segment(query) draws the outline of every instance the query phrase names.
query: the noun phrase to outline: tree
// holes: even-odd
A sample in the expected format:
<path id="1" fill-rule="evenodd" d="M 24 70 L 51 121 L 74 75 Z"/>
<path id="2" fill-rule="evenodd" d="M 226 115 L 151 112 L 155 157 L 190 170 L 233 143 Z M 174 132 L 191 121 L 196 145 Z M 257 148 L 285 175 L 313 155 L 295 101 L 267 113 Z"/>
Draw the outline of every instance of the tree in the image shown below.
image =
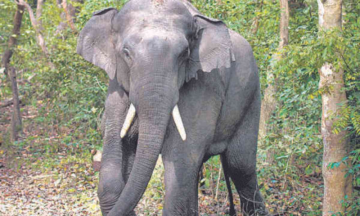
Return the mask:
<path id="1" fill-rule="evenodd" d="M 11 135 L 12 141 L 16 141 L 18 137 L 18 133 L 21 129 L 22 124 L 19 99 L 15 68 L 9 66 L 10 60 L 13 53 L 13 49 L 17 42 L 17 39 L 20 35 L 20 30 L 22 22 L 22 19 L 24 11 L 24 6 L 20 5 L 17 5 L 17 9 L 14 17 L 12 35 L 9 37 L 8 46 L 3 55 L 2 61 L 2 65 L 5 69 L 5 73 L 8 77 L 10 81 L 12 89 L 13 97 L 13 112 L 11 118 Z"/>
<path id="2" fill-rule="evenodd" d="M 264 92 L 264 97 L 262 101 L 260 121 L 259 132 L 259 137 L 264 138 L 266 134 L 267 128 L 267 123 L 269 120 L 277 105 L 277 102 L 275 98 L 275 94 L 277 90 L 276 82 L 276 78 L 275 78 L 272 70 L 270 69 L 268 72 L 267 77 L 268 85 Z M 280 40 L 278 48 L 279 52 L 288 44 L 289 36 L 288 28 L 289 24 L 289 9 L 287 0 L 280 0 L 281 15 L 280 20 Z M 281 58 L 281 55 L 276 54 L 274 59 L 277 61 Z"/>
<path id="3" fill-rule="evenodd" d="M 43 35 L 43 28 L 41 19 L 42 11 L 44 0 L 37 0 L 36 17 L 35 16 L 33 11 L 31 7 L 28 3 L 23 0 L 18 0 L 16 3 L 21 6 L 25 7 L 29 14 L 30 19 L 33 27 L 36 33 L 37 41 L 37 42 L 46 58 L 49 59 L 49 52 L 46 45 L 44 36 Z M 55 67 L 53 63 L 49 61 L 48 63 L 50 67 L 54 69 Z"/>
<path id="4" fill-rule="evenodd" d="M 3 55 L 2 60 L 2 67 L 5 68 L 5 73 L 7 76 L 8 67 L 11 57 L 13 53 L 13 49 L 17 42 L 17 38 L 18 38 L 20 34 L 20 30 L 22 21 L 22 17 L 24 12 L 24 6 L 20 5 L 18 5 L 15 14 L 14 18 L 13 25 L 12 35 L 9 37 L 8 46 Z"/>
<path id="5" fill-rule="evenodd" d="M 347 106 L 347 98 L 344 89 L 344 78 L 343 80 L 344 70 L 340 67 L 335 67 L 332 63 L 326 62 L 319 70 L 320 78 L 319 89 L 322 94 L 322 108 L 321 131 L 324 146 L 323 155 L 323 160 L 322 173 L 324 181 L 323 215 L 332 215 L 339 212 L 344 214 L 345 210 L 341 202 L 346 196 L 350 196 L 352 191 L 351 180 L 351 176 L 345 177 L 345 164 L 340 164 L 337 166 L 330 166 L 335 162 L 340 162 L 343 158 L 349 154 L 349 143 L 346 130 L 345 129 L 337 133 L 333 131 L 333 126 L 336 121 L 341 115 L 340 111 L 342 106 Z M 319 22 L 320 30 L 327 31 L 337 29 L 341 30 L 342 26 L 342 0 L 317 0 L 319 9 Z M 323 40 L 326 38 L 320 38 Z"/>
<path id="6" fill-rule="evenodd" d="M 272 69 L 267 70 L 267 79 L 268 85 L 264 92 L 264 97 L 262 101 L 260 118 L 259 133 L 259 138 L 261 139 L 265 137 L 268 129 L 268 124 L 267 124 L 276 108 L 278 104 L 277 99 L 276 101 L 275 95 L 277 91 L 277 80 L 274 76 Z M 288 25 L 289 27 L 289 8 L 287 0 L 280 0 L 280 7 L 281 11 L 280 22 L 280 32 L 279 30 L 280 40 L 278 50 L 280 53 L 288 43 L 289 37 Z M 266 161 L 270 164 L 272 163 L 274 156 L 274 149 L 269 149 L 267 153 Z M 274 59 L 275 61 L 279 61 L 281 58 L 281 54 L 275 54 Z M 258 21 L 254 24 L 257 25 L 253 30 L 257 31 L 258 25 Z"/>

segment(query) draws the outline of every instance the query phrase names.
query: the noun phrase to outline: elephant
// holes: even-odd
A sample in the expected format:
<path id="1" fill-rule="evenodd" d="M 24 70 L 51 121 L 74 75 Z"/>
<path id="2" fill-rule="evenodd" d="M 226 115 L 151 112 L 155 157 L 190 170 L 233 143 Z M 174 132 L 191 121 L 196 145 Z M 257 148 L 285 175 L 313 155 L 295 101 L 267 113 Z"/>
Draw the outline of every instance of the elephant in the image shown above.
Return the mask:
<path id="1" fill-rule="evenodd" d="M 242 211 L 248 215 L 267 214 L 263 198 L 258 187 L 256 168 L 256 157 L 261 97 L 258 71 L 251 46 L 241 35 L 229 29 L 222 21 L 204 16 L 190 3 L 184 0 L 129 0 L 120 11 L 114 8 L 108 8 L 95 12 L 79 34 L 77 52 L 86 60 L 106 71 L 109 78 L 108 94 L 105 103 L 105 127 L 102 162 L 99 177 L 98 194 L 102 215 L 135 215 L 134 209 L 142 196 L 149 182 L 157 160 L 161 153 L 165 171 L 164 175 L 165 191 L 163 215 L 198 215 L 198 174 L 201 167 L 211 156 L 220 155 L 225 174 L 233 182 L 240 197 Z M 230 214 L 235 214 L 233 207 Z"/>

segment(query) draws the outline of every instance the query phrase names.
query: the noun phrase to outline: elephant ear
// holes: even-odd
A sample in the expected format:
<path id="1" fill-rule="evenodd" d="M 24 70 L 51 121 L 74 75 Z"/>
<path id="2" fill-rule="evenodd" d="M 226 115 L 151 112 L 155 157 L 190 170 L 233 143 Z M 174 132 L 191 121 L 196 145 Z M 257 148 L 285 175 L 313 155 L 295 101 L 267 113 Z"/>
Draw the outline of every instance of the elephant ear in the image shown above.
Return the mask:
<path id="1" fill-rule="evenodd" d="M 186 5 L 189 11 L 193 16 L 194 19 L 195 35 L 191 43 L 191 51 L 190 58 L 188 63 L 187 74 L 186 80 L 188 81 L 193 78 L 197 78 L 197 71 L 200 70 L 204 72 L 210 72 L 214 69 L 221 68 L 221 67 L 230 68 L 231 66 L 231 62 L 236 60 L 232 51 L 232 44 L 229 31 L 226 25 L 222 21 L 201 15 L 199 11 L 190 4 L 191 3 L 186 2 Z"/>
<path id="2" fill-rule="evenodd" d="M 114 79 L 116 72 L 117 65 L 116 60 L 115 46 L 113 42 L 112 30 L 111 26 L 112 20 L 115 15 L 118 11 L 114 8 L 107 8 L 102 10 L 94 12 L 92 18 L 87 22 L 85 26 L 80 33 L 78 40 L 77 47 L 77 53 L 83 56 L 84 59 L 90 62 L 106 71 L 110 79 Z"/>

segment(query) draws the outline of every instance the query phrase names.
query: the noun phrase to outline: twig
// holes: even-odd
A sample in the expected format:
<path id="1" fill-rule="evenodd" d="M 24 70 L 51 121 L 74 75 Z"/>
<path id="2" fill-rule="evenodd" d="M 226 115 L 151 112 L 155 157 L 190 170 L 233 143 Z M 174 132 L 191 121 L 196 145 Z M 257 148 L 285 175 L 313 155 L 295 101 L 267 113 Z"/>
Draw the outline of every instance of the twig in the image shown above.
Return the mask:
<path id="1" fill-rule="evenodd" d="M 222 173 L 221 170 L 222 172 L 222 166 L 220 166 L 218 176 L 216 190 L 215 196 L 215 200 L 217 201 L 218 193 L 220 178 Z"/>
<path id="2" fill-rule="evenodd" d="M 32 79 L 38 74 L 34 74 L 30 76 L 27 80 L 29 83 L 31 80 Z"/>
<path id="3" fill-rule="evenodd" d="M 44 178 L 46 178 L 54 176 L 54 174 L 49 174 L 51 175 L 42 175 L 31 177 L 33 180 Z"/>
<path id="4" fill-rule="evenodd" d="M 77 32 L 77 30 L 74 24 L 73 19 L 73 18 L 69 12 L 67 1 L 68 0 L 62 0 L 62 4 L 61 4 L 65 12 L 65 17 L 66 17 L 65 19 L 68 24 L 72 30 L 73 32 Z"/>
<path id="5" fill-rule="evenodd" d="M 356 73 L 352 70 L 352 68 L 350 68 L 346 60 L 345 59 L 345 58 L 341 52 L 339 52 L 341 57 L 343 60 L 348 69 L 354 74 Z M 344 51 L 345 53 L 345 50 Z"/>
<path id="6" fill-rule="evenodd" d="M 95 77 L 95 78 L 100 89 L 104 92 L 106 92 L 101 86 L 98 79 Z"/>

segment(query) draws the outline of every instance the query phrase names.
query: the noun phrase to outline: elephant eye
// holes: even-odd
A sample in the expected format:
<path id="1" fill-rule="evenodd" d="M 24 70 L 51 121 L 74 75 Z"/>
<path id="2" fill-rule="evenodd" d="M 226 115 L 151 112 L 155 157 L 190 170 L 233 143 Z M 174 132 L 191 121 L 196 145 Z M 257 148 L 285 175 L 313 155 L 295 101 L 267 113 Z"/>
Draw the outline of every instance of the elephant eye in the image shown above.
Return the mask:
<path id="1" fill-rule="evenodd" d="M 130 51 L 126 48 L 124 48 L 123 51 L 124 55 L 128 58 L 130 58 Z"/>

